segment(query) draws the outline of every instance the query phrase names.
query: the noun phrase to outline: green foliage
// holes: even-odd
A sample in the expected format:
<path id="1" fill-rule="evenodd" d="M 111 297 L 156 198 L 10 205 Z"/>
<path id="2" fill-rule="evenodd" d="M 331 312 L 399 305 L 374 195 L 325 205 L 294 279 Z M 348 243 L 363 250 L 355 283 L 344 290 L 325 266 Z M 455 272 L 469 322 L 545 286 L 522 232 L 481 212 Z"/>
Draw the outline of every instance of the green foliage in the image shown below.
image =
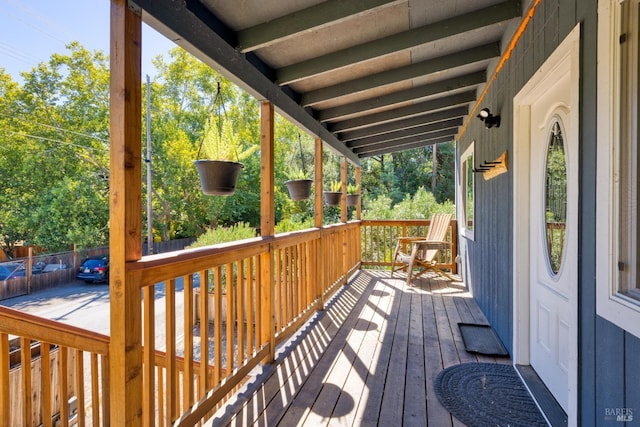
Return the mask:
<path id="1" fill-rule="evenodd" d="M 332 181 L 330 185 L 330 191 L 333 192 L 341 192 L 342 190 L 342 185 L 341 181 L 335 180 L 336 181 Z"/>
<path id="2" fill-rule="evenodd" d="M 108 192 L 106 184 L 109 173 L 109 82 L 108 59 L 101 51 L 89 52 L 77 43 L 70 43 L 65 54 L 53 54 L 49 60 L 22 74 L 24 85 L 16 84 L 5 72 L 0 72 L 0 167 L 4 178 L 0 184 L 0 231 L 3 250 L 10 253 L 17 242 L 41 245 L 52 251 L 65 250 L 72 244 L 87 245 L 102 245 L 108 242 Z"/>
<path id="3" fill-rule="evenodd" d="M 400 202 L 394 205 L 388 196 L 381 196 L 367 204 L 362 214 L 364 219 L 429 219 L 435 213 L 448 213 L 455 214 L 455 207 L 453 203 L 449 201 L 441 204 L 438 203 L 432 193 L 426 191 L 424 188 L 420 187 L 413 197 L 409 194 Z"/>
<path id="4" fill-rule="evenodd" d="M 348 184 L 347 187 L 347 193 L 350 194 L 358 194 L 359 192 L 359 186 L 358 186 L 354 184 Z"/>
<path id="5" fill-rule="evenodd" d="M 290 169 L 286 174 L 287 178 L 290 180 L 305 180 L 309 179 L 309 174 L 300 169 Z"/>
<path id="6" fill-rule="evenodd" d="M 276 233 L 283 233 L 302 230 L 308 229 L 313 227 L 313 218 L 303 215 L 297 214 L 293 214 L 278 223 L 275 228 Z"/>
<path id="7" fill-rule="evenodd" d="M 256 237 L 256 230 L 248 224 L 243 222 L 240 222 L 229 227 L 223 227 L 211 228 L 201 235 L 200 235 L 196 241 L 186 248 L 195 248 L 240 240 Z"/>
<path id="8" fill-rule="evenodd" d="M 73 242 L 82 247 L 108 244 L 109 211 L 109 67 L 107 55 L 99 51 L 89 51 L 73 42 L 63 54 L 57 54 L 23 74 L 24 84 L 19 84 L 0 69 L 0 203 L 0 248 L 10 255 L 18 242 L 38 244 L 50 250 L 66 250 Z M 159 76 L 151 85 L 143 85 L 143 91 L 151 94 L 151 189 L 146 188 L 147 169 L 143 167 L 143 197 L 152 190 L 153 229 L 155 240 L 195 236 L 210 228 L 220 230 L 240 222 L 252 231 L 245 234 L 239 231 L 215 231 L 231 240 L 253 236 L 260 223 L 260 103 L 211 68 L 177 47 L 153 60 Z M 438 170 L 433 173 L 433 149 L 428 147 L 363 160 L 360 190 L 365 209 L 375 218 L 395 218 L 400 214 L 413 217 L 428 217 L 437 206 L 419 188 L 429 184 L 435 175 L 435 200 L 453 200 L 454 144 L 439 144 L 437 151 Z M 279 232 L 308 228 L 313 224 L 313 200 L 290 201 L 283 183 L 288 179 L 313 177 L 315 146 L 313 137 L 300 131 L 294 124 L 275 114 L 275 221 Z M 202 155 L 242 161 L 245 165 L 234 195 L 230 197 L 209 197 L 202 194 L 193 162 L 203 141 L 218 148 L 218 153 L 210 152 Z M 324 188 L 334 181 L 333 191 L 341 192 L 339 157 L 328 149 L 323 152 Z M 340 222 L 340 208 L 324 206 L 324 223 Z M 348 168 L 347 182 L 353 182 L 353 168 Z M 407 194 L 415 194 L 411 201 L 404 201 Z M 144 136 L 146 124 L 142 119 Z"/>
<path id="9" fill-rule="evenodd" d="M 393 210 L 391 207 L 393 202 L 391 198 L 387 195 L 383 194 L 372 200 L 366 200 L 362 212 L 362 217 L 365 219 L 393 219 L 395 218 Z"/>
<path id="10" fill-rule="evenodd" d="M 246 144 L 241 141 L 240 133 L 235 133 L 229 120 L 225 121 L 223 117 L 217 116 L 212 116 L 208 122 L 202 144 L 202 154 L 209 159 L 242 162 L 259 150 L 259 145 L 254 145 Z"/>
<path id="11" fill-rule="evenodd" d="M 389 195 L 394 203 L 398 203 L 405 198 L 406 194 L 415 194 L 420 187 L 428 186 L 434 194 L 437 201 L 441 203 L 447 200 L 455 201 L 455 143 L 439 143 L 436 150 L 437 166 L 434 174 L 434 164 L 433 159 L 434 147 L 430 146 L 388 154 L 382 156 L 363 159 L 362 168 L 362 185 L 363 193 L 370 199 L 375 199 L 384 194 Z"/>

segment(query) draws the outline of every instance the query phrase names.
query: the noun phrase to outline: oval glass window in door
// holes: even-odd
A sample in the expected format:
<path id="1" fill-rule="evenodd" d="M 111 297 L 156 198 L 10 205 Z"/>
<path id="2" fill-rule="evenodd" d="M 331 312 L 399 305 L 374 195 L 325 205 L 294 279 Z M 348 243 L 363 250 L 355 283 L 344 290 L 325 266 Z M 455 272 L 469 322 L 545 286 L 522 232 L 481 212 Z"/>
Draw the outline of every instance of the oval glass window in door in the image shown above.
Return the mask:
<path id="1" fill-rule="evenodd" d="M 554 275 L 559 272 L 562 262 L 565 241 L 567 198 L 567 165 L 564 141 L 563 128 L 558 118 L 554 118 L 550 127 L 546 159 L 545 188 L 545 224 L 547 251 L 549 266 Z"/>

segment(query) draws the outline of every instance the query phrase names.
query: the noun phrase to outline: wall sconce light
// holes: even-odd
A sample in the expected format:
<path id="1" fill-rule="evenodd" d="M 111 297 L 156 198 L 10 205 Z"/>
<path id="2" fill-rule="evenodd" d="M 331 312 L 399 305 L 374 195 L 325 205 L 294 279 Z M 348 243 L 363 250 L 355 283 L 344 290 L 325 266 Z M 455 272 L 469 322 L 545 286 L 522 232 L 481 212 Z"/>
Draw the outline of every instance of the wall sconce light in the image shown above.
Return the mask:
<path id="1" fill-rule="evenodd" d="M 484 122 L 487 128 L 496 127 L 500 127 L 500 115 L 495 115 L 497 116 L 492 115 L 489 109 L 485 107 L 481 110 L 477 116 L 480 120 Z"/>

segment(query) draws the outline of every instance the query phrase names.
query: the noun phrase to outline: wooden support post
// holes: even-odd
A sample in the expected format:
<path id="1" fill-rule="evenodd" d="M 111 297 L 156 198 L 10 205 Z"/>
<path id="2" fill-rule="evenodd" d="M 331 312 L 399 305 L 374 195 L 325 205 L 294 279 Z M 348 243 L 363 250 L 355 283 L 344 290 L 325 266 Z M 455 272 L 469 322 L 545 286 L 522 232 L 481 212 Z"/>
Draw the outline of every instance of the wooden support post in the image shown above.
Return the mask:
<path id="1" fill-rule="evenodd" d="M 315 188 L 314 223 L 315 227 L 320 228 L 323 226 L 323 209 L 324 205 L 323 196 L 323 142 L 318 136 L 315 140 Z M 324 239 L 321 232 L 320 240 L 315 249 L 319 252 L 313 261 L 314 265 L 314 281 L 315 297 L 318 302 L 317 309 L 321 310 L 324 306 L 323 295 L 323 291 L 325 280 L 325 269 L 321 267 L 321 260 L 324 256 Z"/>
<path id="2" fill-rule="evenodd" d="M 355 170 L 355 184 L 358 189 L 360 196 L 358 199 L 358 203 L 356 205 L 356 220 L 361 220 L 361 210 L 362 200 L 361 179 L 361 167 L 357 166 Z"/>
<path id="3" fill-rule="evenodd" d="M 129 8 L 127 0 L 111 0 L 110 91 L 110 291 L 110 330 L 111 334 L 109 362 L 110 404 L 110 421 L 112 425 L 138 426 L 142 424 L 142 361 L 141 298 L 139 284 L 132 281 L 126 267 L 127 262 L 139 260 L 142 254 L 141 151 L 141 17 Z"/>
<path id="4" fill-rule="evenodd" d="M 323 149 L 323 142 L 318 136 L 315 140 L 315 180 L 314 185 L 315 185 L 314 208 L 314 226 L 319 228 L 323 226 Z"/>
<path id="5" fill-rule="evenodd" d="M 341 159 L 340 167 L 341 183 L 341 189 L 342 193 L 340 205 L 341 207 L 341 222 L 345 223 L 348 221 L 347 212 L 346 196 L 347 190 L 347 161 L 345 155 Z"/>
<path id="6" fill-rule="evenodd" d="M 275 233 L 274 217 L 275 213 L 274 202 L 274 113 L 273 104 L 264 100 L 261 104 L 261 233 L 262 237 L 272 237 Z M 273 261 L 273 253 L 271 247 L 268 252 L 262 254 L 260 263 L 261 273 L 261 291 L 262 305 L 261 322 L 262 328 L 261 333 L 262 343 L 269 343 L 269 355 L 264 362 L 271 363 L 275 357 L 274 295 Z"/>
<path id="7" fill-rule="evenodd" d="M 361 176 L 361 167 L 357 166 L 355 170 L 355 184 L 359 191 L 360 195 L 356 204 L 356 220 L 361 222 L 361 211 L 362 201 Z M 362 260 L 362 241 L 361 237 L 362 229 L 362 225 L 361 223 L 357 230 L 356 246 L 357 256 L 361 266 Z"/>

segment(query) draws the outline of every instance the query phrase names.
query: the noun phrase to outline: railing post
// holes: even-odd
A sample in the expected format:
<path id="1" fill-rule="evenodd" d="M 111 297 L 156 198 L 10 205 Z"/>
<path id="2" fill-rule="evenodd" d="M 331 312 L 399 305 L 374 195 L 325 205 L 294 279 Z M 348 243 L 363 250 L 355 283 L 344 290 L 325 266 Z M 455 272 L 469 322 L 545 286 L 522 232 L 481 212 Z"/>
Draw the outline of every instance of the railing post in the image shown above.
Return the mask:
<path id="1" fill-rule="evenodd" d="M 273 104 L 264 100 L 261 105 L 261 237 L 273 237 L 275 232 L 274 221 L 274 114 Z M 261 254 L 260 267 L 262 307 L 261 320 L 261 342 L 269 344 L 269 355 L 264 362 L 270 363 L 275 359 L 274 290 L 273 263 L 273 245 L 269 245 L 269 250 L 265 253 Z"/>
<path id="2" fill-rule="evenodd" d="M 110 316 L 109 377 L 110 421 L 113 426 L 138 426 L 142 424 L 142 399 L 154 397 L 143 395 L 142 372 L 142 342 L 141 299 L 140 290 L 127 270 L 127 262 L 141 259 L 142 236 L 141 173 L 142 169 L 141 148 L 141 17 L 130 8 L 127 0 L 111 0 L 110 71 L 110 279 Z"/>
<path id="3" fill-rule="evenodd" d="M 347 212 L 346 196 L 347 190 L 347 161 L 346 156 L 342 156 L 340 164 L 341 188 L 342 193 L 340 205 L 341 207 L 341 222 L 345 223 L 348 221 Z"/>
<path id="4" fill-rule="evenodd" d="M 362 200 L 361 179 L 361 167 L 357 166 L 355 170 L 355 183 L 356 187 L 360 193 L 360 196 L 356 205 L 356 218 L 357 220 L 361 220 L 361 210 Z"/>
<path id="5" fill-rule="evenodd" d="M 450 225 L 451 223 L 451 260 L 452 264 L 451 269 L 453 274 L 458 274 L 458 265 L 457 261 L 458 251 L 458 235 L 457 220 L 451 220 Z"/>

